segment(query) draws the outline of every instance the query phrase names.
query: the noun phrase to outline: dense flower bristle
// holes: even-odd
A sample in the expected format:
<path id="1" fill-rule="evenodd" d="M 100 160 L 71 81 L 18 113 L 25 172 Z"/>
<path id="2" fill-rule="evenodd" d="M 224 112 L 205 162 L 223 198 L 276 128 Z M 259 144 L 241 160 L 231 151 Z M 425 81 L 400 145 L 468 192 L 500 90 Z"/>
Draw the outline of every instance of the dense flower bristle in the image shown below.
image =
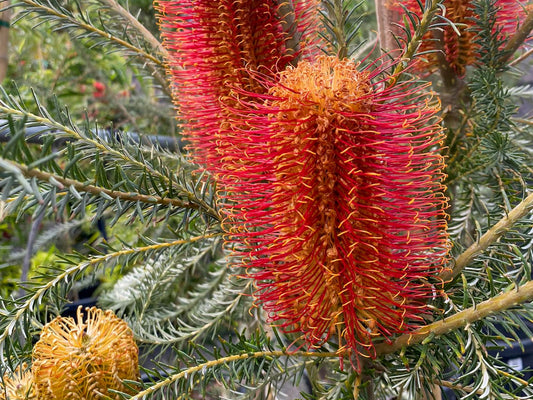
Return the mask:
<path id="1" fill-rule="evenodd" d="M 33 389 L 33 380 L 31 372 L 25 363 L 16 368 L 13 373 L 4 373 L 2 380 L 0 383 L 0 400 L 36 400 L 35 392 Z"/>
<path id="2" fill-rule="evenodd" d="M 292 2 L 294 7 L 291 26 L 281 23 L 280 2 L 273 0 L 183 0 L 178 1 L 156 1 L 163 41 L 172 58 L 168 61 L 175 97 L 183 123 L 184 134 L 194 148 L 193 157 L 197 163 L 215 168 L 217 160 L 227 152 L 224 138 L 219 131 L 224 128 L 227 117 L 226 107 L 236 107 L 231 91 L 237 89 L 262 94 L 265 90 L 255 78 L 254 73 L 271 77 L 298 58 L 311 55 L 315 48 L 308 42 L 313 42 L 309 35 L 316 31 L 317 0 L 300 0 Z M 288 48 L 287 44 L 298 35 L 298 48 Z"/>
<path id="3" fill-rule="evenodd" d="M 103 395 L 119 400 L 122 396 L 109 392 L 109 389 L 128 392 L 128 388 L 124 385 L 123 380 L 135 380 L 139 378 L 138 361 L 138 349 L 131 330 L 125 322 L 114 315 L 112 311 L 103 311 L 94 307 L 86 309 L 86 318 L 79 307 L 76 320 L 68 317 L 58 317 L 43 327 L 39 341 L 34 346 L 32 367 L 35 389 L 40 400 L 84 399 L 89 400 L 101 399 Z"/>
<path id="4" fill-rule="evenodd" d="M 333 57 L 320 57 L 316 63 L 304 62 L 283 72 L 266 94 L 250 105 L 245 118 L 249 128 L 239 135 L 229 133 L 226 139 L 238 148 L 247 143 L 246 167 L 220 174 L 219 181 L 225 193 L 226 230 L 235 251 L 241 255 L 257 285 L 257 297 L 274 321 L 288 331 L 301 332 L 310 345 L 320 345 L 334 332 L 339 333 L 341 345 L 372 356 L 372 338 L 379 336 L 390 337 L 396 333 L 405 332 L 422 322 L 427 300 L 434 293 L 427 280 L 441 269 L 447 252 L 445 210 L 446 200 L 443 193 L 443 162 L 438 152 L 441 130 L 435 118 L 438 108 L 433 99 L 413 84 L 406 83 L 385 89 L 382 81 L 373 82 L 379 71 L 359 71 L 351 61 L 341 61 Z M 236 116 L 236 127 L 243 127 Z"/>
<path id="5" fill-rule="evenodd" d="M 457 76 L 463 76 L 468 65 L 474 64 L 478 55 L 478 46 L 475 42 L 475 33 L 471 30 L 473 22 L 475 16 L 472 1 L 456 0 L 444 0 L 443 5 L 445 9 L 445 17 L 455 25 L 455 29 L 447 25 L 438 29 L 442 32 L 442 43 L 435 41 L 434 32 L 428 32 L 421 45 L 420 52 L 437 51 L 443 51 L 447 62 Z M 494 3 L 497 10 L 497 24 L 495 28 L 499 34 L 508 37 L 515 32 L 520 22 L 524 20 L 527 14 L 526 9 L 519 0 L 498 0 Z M 421 17 L 422 11 L 417 0 L 407 0 L 399 2 L 395 0 L 389 0 L 388 5 L 391 9 L 397 10 L 399 15 L 404 12 L 399 3 L 410 11 Z M 417 68 L 431 71 L 437 68 L 438 60 L 436 53 L 427 53 L 423 56 L 429 62 L 417 64 Z M 460 35 L 454 30 L 458 29 Z"/>

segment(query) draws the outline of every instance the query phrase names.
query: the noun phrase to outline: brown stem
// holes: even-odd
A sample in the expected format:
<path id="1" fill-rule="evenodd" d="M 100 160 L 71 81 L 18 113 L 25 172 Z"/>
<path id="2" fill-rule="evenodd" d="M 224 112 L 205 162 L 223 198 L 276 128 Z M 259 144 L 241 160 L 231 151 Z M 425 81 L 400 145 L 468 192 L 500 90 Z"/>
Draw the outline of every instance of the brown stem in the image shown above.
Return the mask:
<path id="1" fill-rule="evenodd" d="M 292 0 L 279 0 L 278 14 L 280 19 L 280 24 L 287 36 L 285 43 L 286 48 L 289 53 L 297 56 L 290 63 L 295 66 L 300 58 L 299 54 L 300 50 L 300 36 L 297 31 L 295 16 L 295 12 Z"/>
<path id="2" fill-rule="evenodd" d="M 393 24 L 401 20 L 399 13 L 390 9 L 387 5 L 388 0 L 375 0 L 375 6 L 377 19 L 378 35 L 381 49 L 386 53 L 398 49 L 398 44 L 394 39 L 393 35 L 398 33 Z"/>
<path id="3" fill-rule="evenodd" d="M 9 26 L 10 18 L 10 9 L 5 10 L 0 12 L 0 85 L 7 75 L 8 63 Z M 4 5 L 8 5 L 7 1 L 0 1 L 0 10 Z"/>
<path id="4" fill-rule="evenodd" d="M 53 182 L 62 189 L 73 187 L 79 192 L 90 193 L 96 196 L 100 196 L 104 195 L 114 199 L 129 201 L 138 201 L 149 204 L 157 204 L 182 208 L 195 209 L 205 208 L 198 204 L 173 198 L 163 198 L 159 196 L 117 191 L 83 183 L 78 181 L 35 169 L 31 169 L 24 165 L 10 160 L 3 160 L 1 161 L 7 162 L 21 171 L 24 176 L 30 178 L 34 177 L 40 181 L 49 182 Z M 217 213 L 213 214 L 213 210 L 205 209 L 213 218 L 218 219 L 220 218 Z"/>
<path id="5" fill-rule="evenodd" d="M 433 38 L 435 41 L 435 45 L 437 48 L 436 55 L 438 62 L 438 66 L 442 79 L 443 83 L 446 88 L 454 88 L 457 84 L 457 76 L 455 72 L 452 68 L 445 55 L 446 53 L 444 46 L 445 41 L 444 36 L 444 30 L 436 29 L 432 31 Z"/>
<path id="6" fill-rule="evenodd" d="M 481 236 L 477 242 L 472 245 L 460 255 L 456 259 L 453 269 L 445 271 L 440 277 L 443 281 L 450 281 L 460 274 L 464 267 L 468 265 L 479 254 L 487 249 L 490 245 L 494 243 L 509 229 L 517 222 L 531 211 L 533 207 L 533 193 L 532 193 L 527 197 L 491 228 Z"/>
<path id="7" fill-rule="evenodd" d="M 514 290 L 498 295 L 472 307 L 457 313 L 444 319 L 422 327 L 412 333 L 401 335 L 391 343 L 380 343 L 375 346 L 376 353 L 381 355 L 386 354 L 390 354 L 400 350 L 404 347 L 420 343 L 425 339 L 432 335 L 437 336 L 445 334 L 473 323 L 493 314 L 504 311 L 514 306 L 528 302 L 533 300 L 533 280 Z"/>
<path id="8" fill-rule="evenodd" d="M 158 52 L 167 60 L 171 57 L 168 52 L 150 31 L 135 18 L 129 11 L 124 8 L 115 0 L 103 0 L 109 7 L 120 15 L 129 22 L 128 23 L 136 29 L 152 47 L 154 50 Z"/>
<path id="9" fill-rule="evenodd" d="M 533 11 L 530 10 L 526 18 L 522 24 L 513 36 L 507 43 L 502 53 L 503 54 L 499 62 L 503 65 L 509 60 L 518 49 L 522 45 L 533 29 Z"/>

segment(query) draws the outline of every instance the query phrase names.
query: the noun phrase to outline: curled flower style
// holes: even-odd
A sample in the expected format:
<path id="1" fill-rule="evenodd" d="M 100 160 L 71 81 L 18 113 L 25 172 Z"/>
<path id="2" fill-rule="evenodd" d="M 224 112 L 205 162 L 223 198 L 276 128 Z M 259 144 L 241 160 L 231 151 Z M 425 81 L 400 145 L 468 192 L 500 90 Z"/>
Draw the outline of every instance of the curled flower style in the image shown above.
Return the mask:
<path id="1" fill-rule="evenodd" d="M 159 1 L 154 2 L 159 14 L 159 21 L 164 45 L 171 55 L 171 59 L 167 60 L 176 102 L 178 106 L 184 134 L 194 148 L 193 157 L 198 164 L 209 167 L 212 172 L 217 168 L 219 159 L 235 149 L 228 149 L 222 131 L 226 126 L 227 106 L 234 107 L 238 104 L 230 94 L 235 88 L 262 94 L 265 90 L 252 75 L 256 73 L 271 77 L 298 59 L 310 56 L 318 50 L 313 46 L 318 17 L 318 0 L 295 0 L 289 1 L 267 0 L 195 0 Z"/>
<path id="2" fill-rule="evenodd" d="M 25 363 L 20 366 L 18 366 L 12 374 L 6 372 L 3 376 L 2 381 L 0 384 L 0 400 L 35 400 L 36 398 L 33 388 L 33 381 L 31 372 Z"/>
<path id="3" fill-rule="evenodd" d="M 431 71 L 437 68 L 439 61 L 437 51 L 443 54 L 450 68 L 456 76 L 464 76 L 467 65 L 472 65 L 478 57 L 478 45 L 475 41 L 475 32 L 471 29 L 475 15 L 472 1 L 456 0 L 444 0 L 442 3 L 445 10 L 445 17 L 455 25 L 455 29 L 448 25 L 433 30 L 427 33 L 421 45 L 420 52 L 430 52 L 424 55 L 428 63 L 419 63 L 417 67 Z M 497 22 L 494 33 L 507 37 L 513 34 L 519 25 L 527 16 L 526 7 L 518 0 L 498 0 L 494 2 L 497 10 Z M 389 0 L 388 6 L 400 15 L 403 11 L 399 4 L 420 17 L 422 13 L 419 3 L 415 0 L 408 0 L 400 2 L 393 0 Z"/>
<path id="4" fill-rule="evenodd" d="M 43 327 L 39 341 L 34 345 L 32 370 L 34 378 L 34 386 L 39 400 L 53 400 L 76 399 L 96 400 L 106 396 L 117 400 L 122 397 L 109 391 L 111 389 L 126 392 L 130 392 L 122 381 L 139 379 L 138 360 L 138 349 L 131 330 L 125 322 L 114 315 L 112 311 L 103 311 L 95 307 L 87 308 L 85 319 L 81 307 L 79 307 L 76 320 L 69 317 L 58 317 Z"/>
<path id="5" fill-rule="evenodd" d="M 428 300 L 435 294 L 429 279 L 437 274 L 445 263 L 447 248 L 443 163 L 439 150 L 442 133 L 436 113 L 439 109 L 438 102 L 419 85 L 407 82 L 388 87 L 379 78 L 380 68 L 359 70 L 352 61 L 322 56 L 314 63 L 303 61 L 281 73 L 278 82 L 272 84 L 266 95 L 257 95 L 257 101 L 248 105 L 247 113 L 234 116 L 236 129 L 241 128 L 240 119 L 247 119 L 248 131 L 226 137 L 236 148 L 247 142 L 246 167 L 219 175 L 220 183 L 226 192 L 224 199 L 228 240 L 242 257 L 256 283 L 256 296 L 272 320 L 287 331 L 300 332 L 310 346 L 320 345 L 336 332 L 341 348 L 353 349 L 358 354 L 373 356 L 373 340 L 407 332 L 422 322 Z"/>

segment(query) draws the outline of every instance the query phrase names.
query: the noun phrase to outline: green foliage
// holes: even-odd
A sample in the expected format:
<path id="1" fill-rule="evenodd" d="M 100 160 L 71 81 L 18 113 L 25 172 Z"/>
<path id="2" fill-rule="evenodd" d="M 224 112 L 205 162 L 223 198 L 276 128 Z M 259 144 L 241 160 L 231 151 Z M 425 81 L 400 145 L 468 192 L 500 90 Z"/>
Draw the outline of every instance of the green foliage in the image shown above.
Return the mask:
<path id="1" fill-rule="evenodd" d="M 476 310 L 481 302 L 496 303 L 495 296 L 518 291 L 532 279 L 533 233 L 530 214 L 533 154 L 531 150 L 532 118 L 517 118 L 513 96 L 528 95 L 530 87 L 508 87 L 510 69 L 502 50 L 506 42 L 495 30 L 497 11 L 493 0 L 474 1 L 477 18 L 472 22 L 481 55 L 465 76 L 443 83 L 445 72 L 429 77 L 443 102 L 443 123 L 446 134 L 443 152 L 447 162 L 451 252 L 450 269 L 471 249 L 473 256 L 445 283 L 434 281 L 435 298 L 428 300 L 434 312 L 426 317 L 429 333 L 423 340 L 365 361 L 359 372 L 350 354 L 338 354 L 335 339 L 312 351 L 292 347 L 295 336 L 278 332 L 252 300 L 255 288 L 224 243 L 216 183 L 177 149 L 166 148 L 150 135 L 162 135 L 181 143 L 165 76 L 164 52 L 159 48 L 151 1 L 130 1 L 131 13 L 112 0 L 66 1 L 22 0 L 12 5 L 15 14 L 9 82 L 0 90 L 0 132 L 10 132 L 0 149 L 0 374 L 30 360 L 33 341 L 45 323 L 61 313 L 82 287 L 105 281 L 99 292 L 98 304 L 127 320 L 141 348 L 143 381 L 130 383 L 137 394 L 119 394 L 124 399 L 206 398 L 265 399 L 306 388 L 300 399 L 413 399 L 425 392 L 429 398 L 443 385 L 466 399 L 533 398 L 533 384 L 528 384 L 523 371 L 514 371 L 501 357 L 504 348 L 532 336 L 533 306 L 527 302 L 439 333 L 435 325 Z M 324 50 L 356 60 L 373 45 L 375 9 L 370 2 L 323 0 Z M 424 18 L 407 11 L 396 37 L 404 58 L 393 66 L 400 74 L 412 60 L 426 56 L 417 46 L 424 35 L 451 23 L 435 14 L 446 2 L 419 3 Z M 525 211 L 499 231 L 492 228 L 519 207 Z M 402 78 L 419 79 L 409 70 Z"/>

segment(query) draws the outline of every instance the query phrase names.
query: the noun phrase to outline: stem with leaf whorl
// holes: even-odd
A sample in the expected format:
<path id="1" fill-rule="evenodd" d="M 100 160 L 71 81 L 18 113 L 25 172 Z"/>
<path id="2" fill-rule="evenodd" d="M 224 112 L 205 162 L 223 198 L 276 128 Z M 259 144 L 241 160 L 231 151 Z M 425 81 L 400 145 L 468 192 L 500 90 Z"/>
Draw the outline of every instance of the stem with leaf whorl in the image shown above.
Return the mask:
<path id="1" fill-rule="evenodd" d="M 395 339 L 391 344 L 385 343 L 380 343 L 375 346 L 376 353 L 381 355 L 386 354 L 390 354 L 400 350 L 404 347 L 420 343 L 432 335 L 437 336 L 442 335 L 480 320 L 493 314 L 504 311 L 514 306 L 533 300 L 533 280 L 521 286 L 489 299 L 481 303 L 438 321 L 424 326 L 409 334 L 402 335 Z"/>
<path id="2" fill-rule="evenodd" d="M 453 279 L 460 274 L 464 267 L 470 263 L 477 255 L 487 249 L 490 245 L 494 243 L 509 229 L 522 218 L 530 212 L 533 207 L 533 193 L 532 193 L 510 211 L 499 221 L 491 228 L 481 236 L 477 242 L 472 245 L 460 255 L 456 259 L 453 268 L 445 270 L 445 272 L 441 274 L 439 278 L 445 282 Z"/>

